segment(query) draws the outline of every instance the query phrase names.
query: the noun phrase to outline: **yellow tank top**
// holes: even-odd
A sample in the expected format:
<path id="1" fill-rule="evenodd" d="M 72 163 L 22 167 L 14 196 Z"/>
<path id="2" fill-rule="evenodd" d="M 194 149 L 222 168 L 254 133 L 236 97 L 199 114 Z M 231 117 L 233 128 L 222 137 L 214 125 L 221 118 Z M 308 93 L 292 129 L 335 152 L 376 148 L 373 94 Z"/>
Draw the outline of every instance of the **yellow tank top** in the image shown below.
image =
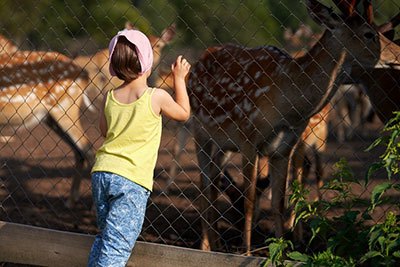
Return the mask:
<path id="1" fill-rule="evenodd" d="M 108 127 L 108 131 L 104 143 L 96 153 L 96 161 L 91 172 L 100 171 L 104 171 L 114 173 L 122 176 L 146 188 L 151 191 L 153 184 L 153 177 L 161 139 L 162 123 L 161 116 L 154 113 L 151 104 L 151 96 L 155 89 L 148 89 L 139 99 L 129 104 L 124 104 L 117 101 L 113 95 L 113 90 L 108 91 L 105 105 L 104 112 Z"/>

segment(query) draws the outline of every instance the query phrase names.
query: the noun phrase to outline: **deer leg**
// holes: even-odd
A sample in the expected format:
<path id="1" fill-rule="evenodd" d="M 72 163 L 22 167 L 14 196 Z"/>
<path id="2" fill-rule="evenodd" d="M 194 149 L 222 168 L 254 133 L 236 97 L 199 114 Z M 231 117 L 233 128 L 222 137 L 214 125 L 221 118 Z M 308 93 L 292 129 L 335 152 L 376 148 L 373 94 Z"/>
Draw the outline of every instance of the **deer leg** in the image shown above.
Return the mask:
<path id="1" fill-rule="evenodd" d="M 169 172 L 169 177 L 165 191 L 168 192 L 176 177 L 178 173 L 179 160 L 189 139 L 191 135 L 190 128 L 191 126 L 190 121 L 182 125 L 182 124 L 178 123 L 177 128 L 177 130 L 176 141 L 173 148 L 173 159 Z"/>
<path id="2" fill-rule="evenodd" d="M 287 173 L 289 157 L 279 156 L 277 157 L 271 157 L 271 165 L 270 172 L 271 170 L 272 194 L 272 212 L 274 220 L 275 228 L 275 237 L 282 237 L 284 232 L 284 215 L 285 205 L 286 183 Z"/>
<path id="3" fill-rule="evenodd" d="M 74 153 L 76 167 L 79 169 L 83 169 L 84 161 L 84 155 L 82 151 L 76 145 L 74 141 L 68 133 L 67 133 L 60 127 L 55 119 L 50 116 L 48 116 L 45 120 L 46 125 L 50 128 L 64 141 L 71 147 Z M 69 208 L 73 207 L 76 201 L 78 200 L 79 196 L 80 178 L 78 179 L 74 178 L 73 181 L 71 188 L 71 193 L 70 197 L 67 201 L 66 206 Z"/>
<path id="4" fill-rule="evenodd" d="M 213 145 L 211 138 L 207 138 L 208 134 L 206 133 L 200 133 L 203 131 L 197 130 L 195 137 L 195 141 L 198 160 L 199 168 L 201 179 L 201 193 L 200 202 L 202 233 L 201 249 L 206 251 L 210 251 L 214 246 L 215 238 L 216 234 L 212 232 L 209 222 L 210 222 L 210 207 L 214 204 L 211 199 L 211 195 L 212 179 L 210 171 L 210 166 L 212 162 L 211 158 Z"/>
<path id="5" fill-rule="evenodd" d="M 188 134 L 187 134 L 185 129 L 181 128 L 180 125 L 178 125 L 176 138 L 175 143 L 173 147 L 173 158 L 169 172 L 169 177 L 165 191 L 168 192 L 177 175 L 178 172 L 179 160 L 185 146 L 185 144 L 188 138 Z"/>
<path id="6" fill-rule="evenodd" d="M 83 170 L 84 160 L 88 160 L 89 167 L 93 165 L 94 159 L 94 155 L 91 144 L 85 136 L 79 121 L 80 109 L 76 104 L 72 104 L 67 110 L 61 107 L 59 108 L 56 107 L 50 110 L 50 115 L 47 121 L 48 125 L 66 142 L 71 146 L 75 154 L 76 160 L 76 167 L 78 170 Z M 73 178 L 70 194 L 66 204 L 67 207 L 73 207 L 76 202 L 79 198 L 79 189 L 81 181 L 81 173 L 78 171 Z"/>
<path id="7" fill-rule="evenodd" d="M 211 227 L 211 236 L 210 234 L 211 242 L 211 248 L 212 250 L 221 248 L 221 240 L 217 224 L 221 214 L 218 210 L 217 203 L 217 199 L 220 192 L 218 185 L 220 184 L 221 177 L 223 174 L 224 169 L 223 162 L 225 158 L 223 150 L 217 148 L 213 156 L 211 165 L 210 166 L 211 188 L 211 196 L 210 200 L 211 204 L 211 208 L 208 208 L 210 212 L 209 220 Z"/>
<path id="8" fill-rule="evenodd" d="M 50 128 L 63 140 L 72 148 L 75 156 L 76 164 L 79 165 L 83 165 L 83 164 L 85 157 L 83 153 L 76 145 L 74 141 L 68 133 L 67 133 L 60 127 L 55 119 L 51 116 L 47 116 L 45 120 L 44 121 L 49 128 Z"/>
<path id="9" fill-rule="evenodd" d="M 258 166 L 259 164 L 258 171 L 258 179 L 268 179 L 269 171 L 269 161 L 267 156 L 260 156 Z"/>
<path id="10" fill-rule="evenodd" d="M 257 169 L 258 163 L 258 157 L 257 152 L 254 148 L 252 144 L 248 146 L 250 147 L 243 150 L 242 162 L 244 185 L 244 189 L 243 191 L 245 196 L 244 205 L 244 215 L 245 219 L 244 226 L 244 243 L 246 250 L 246 255 L 250 255 L 251 245 L 251 234 L 253 226 L 253 217 L 255 208 L 256 194 Z"/>

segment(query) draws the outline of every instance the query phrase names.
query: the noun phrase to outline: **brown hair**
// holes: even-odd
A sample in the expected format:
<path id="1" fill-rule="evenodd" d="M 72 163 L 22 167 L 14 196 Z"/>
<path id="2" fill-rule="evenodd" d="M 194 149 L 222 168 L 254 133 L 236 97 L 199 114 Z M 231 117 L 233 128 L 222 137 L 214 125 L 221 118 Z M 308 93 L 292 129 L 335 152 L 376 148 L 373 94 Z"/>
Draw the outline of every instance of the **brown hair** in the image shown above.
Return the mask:
<path id="1" fill-rule="evenodd" d="M 111 56 L 110 63 L 117 77 L 122 80 L 129 82 L 138 78 L 141 71 L 141 66 L 136 51 L 136 46 L 127 40 L 127 38 L 123 36 L 120 36 L 116 44 L 113 52 Z"/>

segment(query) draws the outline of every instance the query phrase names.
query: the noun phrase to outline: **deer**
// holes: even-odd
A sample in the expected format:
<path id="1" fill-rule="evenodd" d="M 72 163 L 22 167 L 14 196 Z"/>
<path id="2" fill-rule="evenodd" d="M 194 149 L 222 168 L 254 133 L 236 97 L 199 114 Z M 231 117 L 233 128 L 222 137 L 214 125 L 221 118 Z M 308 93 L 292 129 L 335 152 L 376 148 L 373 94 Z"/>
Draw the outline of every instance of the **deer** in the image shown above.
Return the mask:
<path id="1" fill-rule="evenodd" d="M 86 136 L 79 120 L 81 107 L 84 103 L 84 92 L 89 82 L 87 74 L 68 57 L 57 52 L 39 51 L 23 51 L 12 49 L 12 53 L 0 53 L 0 66 L 1 70 L 0 79 L 0 127 L 11 126 L 17 131 L 22 128 L 29 129 L 37 125 L 42 121 L 73 148 L 76 158 L 86 159 L 90 163 L 94 162 L 94 153 L 92 153 L 92 144 Z M 67 205 L 72 203 L 79 193 L 80 176 L 78 173 L 73 179 L 70 194 Z M 76 162 L 76 168 L 83 169 L 83 159 Z"/>
<path id="2" fill-rule="evenodd" d="M 294 58 L 276 47 L 270 46 L 250 48 L 229 44 L 208 48 L 193 67 L 189 77 L 188 87 L 191 91 L 191 101 L 193 116 L 192 132 L 195 140 L 201 179 L 202 240 L 201 250 L 215 250 L 219 245 L 217 226 L 218 216 L 213 206 L 216 200 L 217 192 L 216 186 L 221 172 L 221 160 L 225 151 L 239 151 L 242 155 L 242 169 L 244 180 L 245 204 L 244 202 L 245 220 L 243 232 L 246 254 L 250 256 L 251 236 L 255 198 L 257 168 L 259 155 L 268 156 L 272 190 L 272 210 L 275 228 L 275 236 L 280 237 L 284 235 L 284 222 L 283 211 L 286 179 L 290 153 L 308 124 L 308 120 L 328 103 L 344 79 L 345 74 L 351 71 L 354 62 L 365 67 L 374 67 L 379 60 L 380 44 L 377 31 L 372 27 L 366 14 L 360 15 L 357 10 L 359 1 L 342 2 L 346 7 L 341 17 L 316 0 L 306 1 L 309 13 L 314 20 L 327 28 L 316 44 L 302 57 Z"/>

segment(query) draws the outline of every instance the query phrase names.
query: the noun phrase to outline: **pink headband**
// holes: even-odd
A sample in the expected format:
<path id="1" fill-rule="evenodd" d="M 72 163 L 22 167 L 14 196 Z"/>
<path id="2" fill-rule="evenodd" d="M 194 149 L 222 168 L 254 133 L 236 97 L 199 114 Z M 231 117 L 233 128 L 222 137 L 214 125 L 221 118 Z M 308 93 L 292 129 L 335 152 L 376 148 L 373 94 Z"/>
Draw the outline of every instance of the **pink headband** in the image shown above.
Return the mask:
<path id="1" fill-rule="evenodd" d="M 112 38 L 109 45 L 109 54 L 111 59 L 115 47 L 119 37 L 124 35 L 127 39 L 127 40 L 136 46 L 136 50 L 140 63 L 142 72 L 138 73 L 141 75 L 151 69 L 153 62 L 153 54 L 152 47 L 149 40 L 146 35 L 141 32 L 137 30 L 130 30 L 124 29 L 126 30 L 119 31 L 117 35 Z M 110 74 L 115 77 L 116 75 L 110 63 L 109 68 Z"/>

